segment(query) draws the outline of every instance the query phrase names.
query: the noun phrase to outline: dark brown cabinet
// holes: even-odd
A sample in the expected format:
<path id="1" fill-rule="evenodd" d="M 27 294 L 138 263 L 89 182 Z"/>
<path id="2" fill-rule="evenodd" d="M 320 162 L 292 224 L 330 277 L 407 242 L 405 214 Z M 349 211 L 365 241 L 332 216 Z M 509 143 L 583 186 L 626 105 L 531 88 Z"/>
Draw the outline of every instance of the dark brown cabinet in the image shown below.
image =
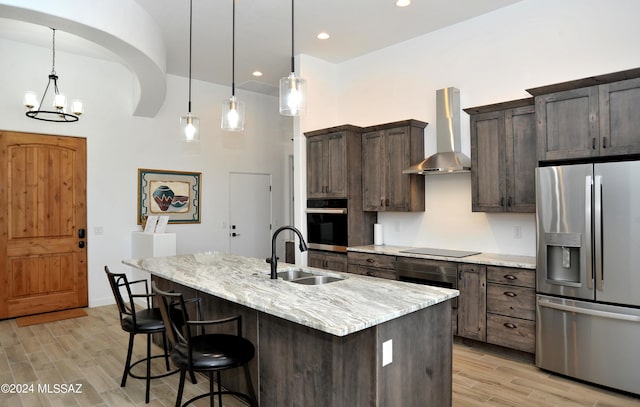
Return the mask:
<path id="1" fill-rule="evenodd" d="M 486 341 L 486 266 L 474 264 L 458 264 L 458 290 L 460 291 L 458 303 L 458 326 L 457 334 L 459 336 L 480 341 Z"/>
<path id="2" fill-rule="evenodd" d="M 425 181 L 424 177 L 401 173 L 411 165 L 422 160 L 424 155 L 424 129 L 427 124 L 416 120 L 408 120 L 381 125 L 366 127 L 362 136 L 362 189 L 363 211 L 425 211 Z"/>
<path id="3" fill-rule="evenodd" d="M 330 252 L 315 250 L 309 250 L 307 260 L 308 266 L 328 270 L 340 272 L 347 272 L 347 257 L 345 253 Z"/>
<path id="4" fill-rule="evenodd" d="M 396 280 L 396 274 L 395 267 L 396 257 L 394 256 L 353 252 L 347 252 L 348 265 L 347 271 L 351 273 L 370 276 Z"/>
<path id="5" fill-rule="evenodd" d="M 631 70 L 526 90 L 535 96 L 538 146 L 538 161 L 550 161 L 636 154 L 640 154 L 640 116 L 638 112 L 640 100 L 640 69 Z"/>
<path id="6" fill-rule="evenodd" d="M 537 165 L 535 111 L 533 97 L 510 102 L 464 109 L 470 115 L 471 143 L 472 211 L 477 212 L 535 212 L 535 169 Z"/>
<path id="7" fill-rule="evenodd" d="M 535 270 L 488 266 L 487 271 L 487 326 L 486 341 L 490 343 L 531 353 L 535 352 Z"/>
<path id="8" fill-rule="evenodd" d="M 307 194 L 308 198 L 347 198 L 347 159 L 346 136 L 345 132 L 337 132 L 335 133 L 325 134 L 312 137 L 307 136 Z"/>

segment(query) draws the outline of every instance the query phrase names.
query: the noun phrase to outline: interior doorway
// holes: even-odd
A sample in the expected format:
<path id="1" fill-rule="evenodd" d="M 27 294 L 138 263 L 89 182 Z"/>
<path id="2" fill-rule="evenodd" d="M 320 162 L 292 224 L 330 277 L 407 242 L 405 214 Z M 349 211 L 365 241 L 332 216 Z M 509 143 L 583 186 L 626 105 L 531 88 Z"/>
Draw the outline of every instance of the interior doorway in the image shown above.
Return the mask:
<path id="1" fill-rule="evenodd" d="M 86 138 L 68 137 L 5 131 L 0 131 L 0 199 L 3 203 L 0 210 L 0 312 L 0 319 L 87 306 L 88 302 L 87 275 L 86 220 Z"/>
<path id="2" fill-rule="evenodd" d="M 230 173 L 229 178 L 230 209 L 229 220 L 229 246 L 231 254 L 260 258 L 270 257 L 270 252 L 272 216 L 271 175 L 258 173 Z"/>

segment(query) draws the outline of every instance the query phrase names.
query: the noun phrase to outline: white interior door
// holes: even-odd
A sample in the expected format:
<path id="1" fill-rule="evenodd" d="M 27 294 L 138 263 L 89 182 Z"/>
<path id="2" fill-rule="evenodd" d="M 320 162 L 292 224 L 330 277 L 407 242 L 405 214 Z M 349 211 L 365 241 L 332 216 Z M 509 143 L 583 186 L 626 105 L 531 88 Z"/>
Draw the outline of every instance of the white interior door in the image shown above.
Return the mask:
<path id="1" fill-rule="evenodd" d="M 229 233 L 230 245 L 230 253 L 245 256 L 261 258 L 270 257 L 271 247 L 271 174 L 239 173 L 230 173 L 229 183 L 230 199 Z"/>

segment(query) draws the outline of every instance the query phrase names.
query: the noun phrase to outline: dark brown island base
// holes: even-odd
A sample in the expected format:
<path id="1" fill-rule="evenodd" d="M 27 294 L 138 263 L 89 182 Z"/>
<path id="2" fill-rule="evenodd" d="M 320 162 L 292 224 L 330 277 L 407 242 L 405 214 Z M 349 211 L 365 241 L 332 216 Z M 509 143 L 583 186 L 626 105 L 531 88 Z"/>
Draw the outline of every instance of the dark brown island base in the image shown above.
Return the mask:
<path id="1" fill-rule="evenodd" d="M 289 406 L 311 407 L 396 406 L 451 406 L 452 375 L 451 299 L 458 295 L 457 290 L 425 286 L 282 264 L 278 265 L 278 271 L 296 270 L 340 278 L 334 282 L 318 285 L 306 285 L 269 277 L 269 266 L 264 260 L 215 253 L 136 260 L 124 260 L 125 264 L 149 272 L 160 289 L 180 291 L 187 297 L 201 297 L 206 318 L 213 319 L 231 315 L 242 315 L 243 336 L 254 342 L 257 355 L 250 364 L 252 379 L 262 407 Z M 243 392 L 247 390 L 242 369 L 223 372 L 222 385 L 230 389 Z"/>

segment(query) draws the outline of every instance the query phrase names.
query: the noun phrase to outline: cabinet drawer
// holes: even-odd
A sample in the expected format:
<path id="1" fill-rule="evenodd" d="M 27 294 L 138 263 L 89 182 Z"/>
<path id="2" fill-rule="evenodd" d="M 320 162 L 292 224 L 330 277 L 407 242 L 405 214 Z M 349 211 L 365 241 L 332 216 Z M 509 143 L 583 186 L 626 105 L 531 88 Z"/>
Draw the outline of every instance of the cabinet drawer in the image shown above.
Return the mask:
<path id="1" fill-rule="evenodd" d="M 395 266 L 396 256 L 380 255 L 364 253 L 348 252 L 347 254 L 348 262 L 351 266 L 351 264 L 377 268 L 382 268 L 394 270 Z"/>
<path id="2" fill-rule="evenodd" d="M 487 312 L 518 318 L 530 320 L 535 320 L 535 292 L 533 289 L 499 284 L 489 283 L 487 286 Z"/>
<path id="3" fill-rule="evenodd" d="M 487 266 L 487 281 L 491 283 L 507 284 L 517 286 L 535 288 L 535 270 L 515 268 L 503 267 Z"/>
<path id="4" fill-rule="evenodd" d="M 507 317 L 493 314 L 487 314 L 487 342 L 498 345 L 531 353 L 535 353 L 535 322 L 533 321 Z"/>
<path id="5" fill-rule="evenodd" d="M 347 271 L 350 273 L 369 276 L 382 278 L 396 280 L 396 274 L 394 270 L 384 269 L 375 268 L 371 267 L 349 264 Z"/>
<path id="6" fill-rule="evenodd" d="M 345 255 L 340 253 L 336 253 L 312 250 L 309 250 L 307 260 L 309 268 L 310 267 L 320 268 L 340 272 L 347 272 L 347 259 Z"/>

